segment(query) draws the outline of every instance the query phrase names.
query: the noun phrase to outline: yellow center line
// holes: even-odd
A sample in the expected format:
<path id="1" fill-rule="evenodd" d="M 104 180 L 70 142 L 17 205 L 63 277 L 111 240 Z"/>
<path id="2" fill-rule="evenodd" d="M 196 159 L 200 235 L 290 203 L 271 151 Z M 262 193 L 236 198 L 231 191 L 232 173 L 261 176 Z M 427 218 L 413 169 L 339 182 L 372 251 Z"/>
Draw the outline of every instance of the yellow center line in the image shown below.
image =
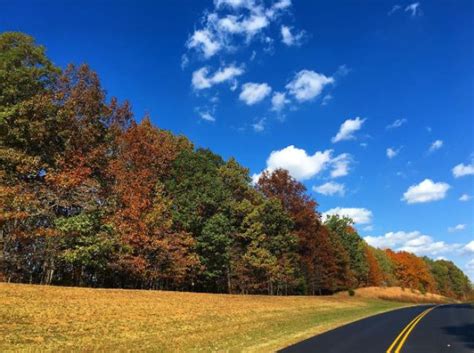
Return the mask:
<path id="1" fill-rule="evenodd" d="M 387 350 L 386 353 L 391 353 L 393 348 L 396 346 L 399 341 L 400 341 L 400 343 L 394 353 L 399 353 L 401 348 L 409 335 L 413 329 L 423 317 L 436 307 L 437 306 L 426 309 L 418 315 L 407 325 L 405 327 L 399 334 Z"/>
<path id="2" fill-rule="evenodd" d="M 425 316 L 431 311 L 437 307 L 438 306 L 435 306 L 425 311 L 422 316 L 421 316 L 413 323 L 409 329 L 405 334 L 403 338 L 400 342 L 397 349 L 396 348 L 395 353 L 400 353 L 400 351 L 411 332 L 414 328 L 421 320 L 424 316 Z"/>

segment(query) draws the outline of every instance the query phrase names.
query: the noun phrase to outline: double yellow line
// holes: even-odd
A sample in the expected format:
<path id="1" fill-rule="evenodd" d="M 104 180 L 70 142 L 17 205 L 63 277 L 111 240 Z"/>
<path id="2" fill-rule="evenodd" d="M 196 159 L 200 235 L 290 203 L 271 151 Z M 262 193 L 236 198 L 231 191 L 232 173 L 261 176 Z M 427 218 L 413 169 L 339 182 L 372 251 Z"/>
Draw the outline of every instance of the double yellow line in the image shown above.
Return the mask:
<path id="1" fill-rule="evenodd" d="M 387 349 L 386 353 L 400 353 L 401 349 L 403 346 L 408 337 L 416 325 L 421 321 L 423 317 L 427 315 L 427 314 L 438 306 L 434 306 L 427 309 L 414 318 L 400 333 L 396 338 L 388 349 Z"/>

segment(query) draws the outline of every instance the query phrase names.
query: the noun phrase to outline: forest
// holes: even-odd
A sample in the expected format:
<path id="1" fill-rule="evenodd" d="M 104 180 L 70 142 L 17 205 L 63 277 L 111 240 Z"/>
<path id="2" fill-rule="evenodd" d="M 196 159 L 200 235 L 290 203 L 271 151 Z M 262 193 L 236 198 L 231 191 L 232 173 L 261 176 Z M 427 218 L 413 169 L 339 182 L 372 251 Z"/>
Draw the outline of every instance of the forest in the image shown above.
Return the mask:
<path id="1" fill-rule="evenodd" d="M 45 48 L 37 44 L 33 38 L 23 33 L 8 32 L 0 35 L 0 281 L 90 287 L 157 289 L 204 292 L 282 295 L 318 295 L 367 286 L 398 286 L 463 299 L 473 290 L 468 278 L 452 261 L 431 259 L 406 252 L 372 248 L 359 235 L 350 219 L 333 216 L 323 220 L 317 209 L 319 204 L 306 192 L 305 187 L 284 170 L 263 173 L 256 185 L 252 184 L 249 171 L 232 158 L 225 160 L 208 149 L 197 148 L 186 138 L 154 126 L 148 116 L 135 120 L 130 104 L 107 96 L 96 73 L 84 64 L 58 68 L 46 55 Z"/>

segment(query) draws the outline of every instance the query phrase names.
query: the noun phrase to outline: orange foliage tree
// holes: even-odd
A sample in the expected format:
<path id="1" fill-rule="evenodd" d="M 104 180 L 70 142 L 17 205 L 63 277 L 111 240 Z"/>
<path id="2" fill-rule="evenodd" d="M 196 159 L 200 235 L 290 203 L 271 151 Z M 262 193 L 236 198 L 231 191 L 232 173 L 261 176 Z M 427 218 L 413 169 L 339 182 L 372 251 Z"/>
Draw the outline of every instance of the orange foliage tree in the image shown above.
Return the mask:
<path id="1" fill-rule="evenodd" d="M 109 163 L 108 172 L 113 184 L 112 189 L 115 209 L 111 220 L 120 235 L 123 250 L 118 260 L 117 264 L 121 272 L 131 277 L 132 281 L 129 285 L 137 285 L 155 288 L 172 288 L 183 282 L 199 262 L 193 250 L 194 241 L 190 234 L 185 232 L 177 232 L 173 230 L 170 212 L 171 201 L 166 197 L 162 180 L 167 174 L 181 144 L 181 140 L 164 131 L 154 128 L 146 117 L 140 124 L 133 123 L 127 131 L 116 139 L 116 157 Z"/>
<path id="2" fill-rule="evenodd" d="M 424 292 L 434 292 L 436 288 L 434 279 L 427 265 L 422 259 L 411 253 L 404 251 L 395 252 L 389 249 L 385 250 L 390 258 L 391 258 L 395 265 L 395 274 L 400 285 L 403 287 L 420 290 Z"/>
<path id="3" fill-rule="evenodd" d="M 366 246 L 365 251 L 365 253 L 368 265 L 368 277 L 367 284 L 370 286 L 378 286 L 382 285 L 384 278 L 383 273 L 375 256 L 373 251 L 370 246 Z"/>

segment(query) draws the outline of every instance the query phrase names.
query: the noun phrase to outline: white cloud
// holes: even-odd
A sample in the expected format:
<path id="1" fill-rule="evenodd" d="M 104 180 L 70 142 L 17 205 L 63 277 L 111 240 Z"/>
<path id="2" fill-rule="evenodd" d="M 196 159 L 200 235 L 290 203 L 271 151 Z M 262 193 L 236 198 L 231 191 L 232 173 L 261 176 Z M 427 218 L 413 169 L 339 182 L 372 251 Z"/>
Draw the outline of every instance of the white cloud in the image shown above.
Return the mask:
<path id="1" fill-rule="evenodd" d="M 305 35 L 304 31 L 300 31 L 299 33 L 295 34 L 292 33 L 290 27 L 283 25 L 281 28 L 282 41 L 285 45 L 290 46 L 296 46 L 300 45 Z"/>
<path id="2" fill-rule="evenodd" d="M 474 253 L 474 240 L 470 242 L 463 247 L 464 252 L 473 253 Z"/>
<path id="3" fill-rule="evenodd" d="M 390 11 L 388 13 L 389 17 L 390 16 L 401 9 L 401 6 L 397 4 L 395 5 L 394 5 Z"/>
<path id="4" fill-rule="evenodd" d="M 248 41 L 249 40 L 258 33 L 270 24 L 266 16 L 258 14 L 254 14 L 248 17 L 244 18 L 240 16 L 228 15 L 225 17 L 216 20 L 219 31 L 224 33 L 235 34 L 242 34 L 246 35 Z"/>
<path id="5" fill-rule="evenodd" d="M 286 98 L 286 94 L 281 92 L 275 92 L 272 97 L 272 101 L 271 99 L 272 105 L 272 110 L 278 112 L 282 111 L 285 105 L 289 104 L 290 102 L 291 101 Z"/>
<path id="6" fill-rule="evenodd" d="M 187 67 L 189 63 L 189 59 L 187 55 L 185 54 L 183 54 L 181 58 L 181 69 L 183 70 Z"/>
<path id="7" fill-rule="evenodd" d="M 320 95 L 324 88 L 326 86 L 335 82 L 334 78 L 326 76 L 310 70 L 302 70 L 296 74 L 292 81 L 287 84 L 286 87 L 291 95 L 294 96 L 297 101 L 302 102 L 311 100 Z"/>
<path id="8" fill-rule="evenodd" d="M 267 160 L 267 170 L 272 171 L 280 168 L 288 170 L 293 177 L 299 180 L 307 180 L 319 173 L 328 166 L 331 160 L 331 150 L 327 150 L 323 152 L 317 151 L 312 155 L 308 155 L 305 150 L 297 148 L 291 145 L 281 150 L 273 151 Z"/>
<path id="9" fill-rule="evenodd" d="M 433 152 L 443 147 L 443 141 L 441 140 L 437 140 L 435 141 L 430 145 L 429 152 Z"/>
<path id="10" fill-rule="evenodd" d="M 350 68 L 345 64 L 339 66 L 334 76 L 339 77 L 344 77 L 348 75 L 351 71 L 351 68 Z"/>
<path id="11" fill-rule="evenodd" d="M 247 7 L 251 5 L 251 1 L 245 0 L 215 0 L 214 2 L 216 8 L 225 7 L 227 6 L 231 8 L 236 9 L 242 7 Z"/>
<path id="12" fill-rule="evenodd" d="M 407 122 L 407 119 L 397 119 L 392 123 L 386 126 L 386 130 L 398 128 L 400 127 Z"/>
<path id="13" fill-rule="evenodd" d="M 331 160 L 331 166 L 332 168 L 331 173 L 331 177 L 334 178 L 345 176 L 349 173 L 349 168 L 352 161 L 352 159 L 351 155 L 347 153 L 344 153 L 337 156 Z"/>
<path id="14" fill-rule="evenodd" d="M 474 283 L 474 258 L 471 259 L 471 260 L 466 263 L 465 268 L 466 272 L 470 277 L 471 283 Z"/>
<path id="15" fill-rule="evenodd" d="M 325 106 L 329 104 L 329 103 L 333 98 L 334 97 L 330 94 L 326 94 L 323 98 L 321 104 L 321 105 Z"/>
<path id="16" fill-rule="evenodd" d="M 405 12 L 410 12 L 412 17 L 414 17 L 420 14 L 420 3 L 418 2 L 410 4 L 405 8 Z"/>
<path id="17" fill-rule="evenodd" d="M 215 55 L 222 48 L 221 44 L 209 30 L 204 29 L 202 30 L 196 30 L 193 34 L 188 40 L 186 44 L 187 48 L 192 49 L 190 48 L 195 48 L 197 51 L 202 53 L 205 58 L 209 58 Z"/>
<path id="18" fill-rule="evenodd" d="M 260 178 L 262 174 L 263 173 L 254 173 L 251 177 L 252 181 L 252 185 L 253 183 L 254 185 L 258 183 L 258 181 Z"/>
<path id="19" fill-rule="evenodd" d="M 274 19 L 280 14 L 284 11 L 288 9 L 292 4 L 291 0 L 280 0 L 275 2 L 274 2 L 272 6 L 268 9 L 265 12 L 268 18 L 273 19 Z"/>
<path id="20" fill-rule="evenodd" d="M 216 119 L 215 118 L 211 113 L 207 111 L 202 111 L 204 112 L 198 112 L 201 118 L 202 119 L 206 121 L 213 122 L 215 122 Z"/>
<path id="21" fill-rule="evenodd" d="M 435 241 L 430 235 L 425 235 L 418 231 L 407 232 L 403 231 L 396 232 L 389 232 L 382 236 L 367 236 L 363 239 L 370 245 L 379 248 L 390 248 L 399 251 L 405 251 L 413 253 L 417 255 L 436 255 L 441 253 L 445 253 L 460 249 L 463 245 L 459 244 L 448 244 L 443 241 Z"/>
<path id="22" fill-rule="evenodd" d="M 281 0 L 277 1 L 272 5 L 272 9 L 275 10 L 283 10 L 291 6 L 292 5 L 292 1 L 290 0 Z"/>
<path id="23" fill-rule="evenodd" d="M 324 220 L 329 216 L 334 215 L 338 215 L 342 217 L 348 217 L 353 220 L 355 224 L 368 224 L 372 222 L 373 215 L 371 211 L 367 209 L 363 208 L 345 208 L 337 207 L 327 211 L 322 214 Z"/>
<path id="24" fill-rule="evenodd" d="M 436 183 L 429 179 L 424 179 L 420 184 L 410 186 L 407 191 L 403 195 L 402 200 L 407 202 L 408 204 L 429 202 L 439 200 L 445 198 L 446 194 L 450 187 L 447 183 L 440 182 Z"/>
<path id="25" fill-rule="evenodd" d="M 210 88 L 212 85 L 208 78 L 207 77 L 209 69 L 205 67 L 202 68 L 197 70 L 193 72 L 192 77 L 192 86 L 196 89 L 201 89 Z"/>
<path id="26" fill-rule="evenodd" d="M 398 155 L 401 149 L 387 148 L 386 153 L 386 154 L 389 159 L 391 159 Z"/>
<path id="27" fill-rule="evenodd" d="M 464 194 L 460 196 L 459 201 L 465 202 L 470 200 L 471 198 L 471 196 L 467 194 Z"/>
<path id="28" fill-rule="evenodd" d="M 333 150 L 317 151 L 312 156 L 303 149 L 296 148 L 293 144 L 280 150 L 272 151 L 266 162 L 266 166 L 265 171 L 272 172 L 277 169 L 283 169 L 288 170 L 291 175 L 296 179 L 301 181 L 310 179 L 325 170 L 330 170 L 331 177 L 335 178 L 340 176 L 347 175 L 352 158 L 350 154 L 344 153 L 333 157 Z"/>
<path id="29" fill-rule="evenodd" d="M 288 11 L 291 6 L 291 0 L 282 0 L 274 2 L 271 6 L 267 6 L 263 0 L 214 0 L 214 9 L 205 11 L 201 23 L 201 27 L 195 30 L 186 43 L 186 48 L 195 50 L 199 53 L 207 60 L 220 52 L 233 52 L 237 48 L 243 44 L 247 45 L 256 38 L 264 42 L 268 36 L 262 34 L 273 22 L 277 21 L 281 14 Z"/>
<path id="30" fill-rule="evenodd" d="M 331 141 L 334 143 L 336 143 L 340 141 L 353 139 L 355 138 L 354 133 L 359 130 L 360 130 L 362 126 L 366 119 L 363 119 L 359 117 L 354 118 L 356 119 L 348 119 L 341 125 L 339 130 L 337 134 L 333 137 Z"/>
<path id="31" fill-rule="evenodd" d="M 457 178 L 470 175 L 474 175 L 474 163 L 472 163 L 468 165 L 462 163 L 457 165 L 452 169 L 452 172 L 455 178 Z"/>
<path id="32" fill-rule="evenodd" d="M 215 83 L 215 84 L 224 82 L 232 79 L 243 74 L 245 71 L 241 68 L 234 66 L 235 65 L 230 65 L 230 66 L 222 68 L 215 72 L 215 74 L 210 78 L 211 82 Z"/>
<path id="33" fill-rule="evenodd" d="M 192 85 L 195 90 L 200 90 L 212 87 L 214 85 L 222 83 L 228 81 L 233 81 L 236 77 L 242 75 L 245 69 L 237 67 L 233 65 L 229 65 L 229 66 L 221 68 L 211 75 L 209 75 L 209 67 L 204 67 L 199 69 L 193 72 L 192 77 Z"/>
<path id="34" fill-rule="evenodd" d="M 454 232 L 461 231 L 466 229 L 466 224 L 459 224 L 453 227 L 449 227 L 448 230 L 450 232 Z"/>
<path id="35" fill-rule="evenodd" d="M 265 123 L 266 119 L 264 118 L 261 119 L 256 122 L 257 123 L 252 124 L 252 126 L 255 132 L 262 132 L 265 128 Z"/>
<path id="36" fill-rule="evenodd" d="M 313 186 L 312 190 L 315 192 L 328 196 L 332 196 L 338 194 L 336 195 L 343 196 L 345 193 L 345 188 L 344 184 L 340 184 L 331 181 L 326 183 L 319 186 Z"/>
<path id="37" fill-rule="evenodd" d="M 246 83 L 242 86 L 242 90 L 239 96 L 240 100 L 245 102 L 248 105 L 253 105 L 263 100 L 267 96 L 271 93 L 271 88 L 268 84 L 264 83 L 259 84 L 257 83 Z"/>

